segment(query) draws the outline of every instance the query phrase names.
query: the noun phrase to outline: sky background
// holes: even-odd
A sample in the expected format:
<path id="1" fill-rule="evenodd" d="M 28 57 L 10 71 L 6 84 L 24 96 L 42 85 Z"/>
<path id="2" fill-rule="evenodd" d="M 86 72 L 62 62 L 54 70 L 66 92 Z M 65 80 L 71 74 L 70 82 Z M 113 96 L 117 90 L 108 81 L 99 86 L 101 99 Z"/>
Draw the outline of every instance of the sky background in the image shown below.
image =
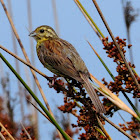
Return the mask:
<path id="1" fill-rule="evenodd" d="M 105 62 L 114 75 L 116 75 L 116 65 L 112 61 L 112 59 L 107 58 L 101 42 L 79 9 L 76 5 L 73 0 L 56 0 L 56 5 L 58 18 L 59 28 L 59 34 L 62 39 L 66 40 L 71 43 L 75 47 L 86 64 L 90 72 L 100 81 L 104 76 L 108 82 L 112 80 L 90 47 L 86 41 L 86 39 L 91 43 L 102 58 Z M 28 26 L 27 0 L 12 0 L 13 19 L 14 23 L 25 49 L 30 59 L 31 59 L 31 50 L 35 55 L 35 67 L 49 76 L 52 76 L 52 73 L 45 69 L 39 61 L 36 54 L 36 43 L 34 40 L 34 46 L 30 47 L 29 40 L 33 38 L 28 37 L 29 31 L 27 30 Z M 113 1 L 111 0 L 105 0 L 103 1 L 97 1 L 112 31 L 114 36 L 118 36 L 121 38 L 127 38 L 126 30 L 123 13 L 122 4 L 122 0 Z M 33 30 L 37 27 L 43 25 L 49 25 L 55 29 L 55 25 L 52 4 L 52 0 L 41 0 L 39 1 L 35 0 L 31 0 L 32 24 Z M 0 44 L 8 49 L 13 52 L 13 48 L 11 34 L 11 28 L 3 9 L 0 4 L 0 32 L 1 30 Z M 133 51 L 134 61 L 136 68 L 137 73 L 140 74 L 139 54 L 140 54 L 140 17 L 137 17 L 137 21 L 132 24 L 130 32 L 131 36 L 131 44 L 133 44 Z M 44 78 L 37 74 L 37 76 L 45 93 L 49 103 L 53 110 L 53 112 L 57 112 L 57 106 L 63 104 L 63 96 L 60 94 L 56 94 L 53 89 L 48 88 L 48 82 Z M 89 13 L 104 35 L 105 36 L 110 36 L 109 35 L 94 6 L 91 0 L 87 1 L 81 0 L 81 2 Z M 52 133 L 52 130 L 55 130 L 54 127 L 39 114 L 40 132 L 40 139 L 43 140 L 44 138 L 44 133 Z M 121 140 L 127 139 L 127 138 L 107 123 L 106 123 L 105 127 L 107 131 L 113 140 L 118 140 L 118 134 Z M 17 81 L 16 77 L 12 74 L 4 63 L 0 62 L 1 67 L 6 71 L 5 75 L 7 71 L 10 75 L 11 85 L 12 96 L 14 97 L 14 93 L 18 90 L 14 85 Z M 0 50 L 10 63 L 15 67 L 15 62 L 13 57 L 3 51 Z M 116 124 L 123 122 L 117 112 L 113 117 L 109 119 Z M 22 78 L 30 84 L 25 75 L 25 66 L 20 63 L 20 70 Z M 123 111 L 119 111 L 125 119 L 126 121 L 130 121 L 131 116 Z M 140 0 L 133 0 L 132 4 L 136 9 L 140 8 Z M 24 58 L 18 43 L 17 42 L 18 52 L 18 56 Z M 120 94 L 120 98 L 130 107 L 124 97 Z M 17 107 L 16 110 L 16 116 L 21 115 Z M 77 120 L 71 115 L 71 121 L 74 122 Z M 126 56 L 129 61 L 129 53 L 127 52 Z M 33 79 L 31 74 L 29 71 L 30 75 L 29 79 Z M 16 117 L 17 121 L 21 121 L 19 117 Z M 109 37 L 109 42 L 112 39 Z M 41 100 L 43 99 L 38 95 Z M 5 1 L 7 7 L 7 1 Z M 33 85 L 30 86 L 33 88 Z M 2 75 L 2 68 L 1 73 Z"/>

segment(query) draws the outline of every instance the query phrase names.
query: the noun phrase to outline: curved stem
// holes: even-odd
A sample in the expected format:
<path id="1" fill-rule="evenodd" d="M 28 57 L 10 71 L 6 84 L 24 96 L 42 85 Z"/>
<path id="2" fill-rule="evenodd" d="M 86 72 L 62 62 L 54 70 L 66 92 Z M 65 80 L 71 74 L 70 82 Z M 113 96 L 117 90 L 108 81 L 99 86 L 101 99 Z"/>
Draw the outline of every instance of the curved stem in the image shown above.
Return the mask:
<path id="1" fill-rule="evenodd" d="M 139 91 L 140 93 L 140 86 L 135 76 L 134 77 L 134 72 L 133 74 L 132 70 L 126 60 L 124 56 L 122 51 L 121 51 L 120 47 L 116 41 L 116 40 L 113 34 L 106 21 L 96 1 L 97 0 L 92 0 L 100 16 L 108 31 L 112 39 L 120 54 L 129 72 L 129 73 L 131 76 L 133 80 Z"/>
<path id="2" fill-rule="evenodd" d="M 60 132 L 66 140 L 72 140 L 72 138 L 70 138 L 70 136 L 64 131 L 63 130 L 52 116 L 42 103 L 37 97 L 34 93 L 25 82 L 15 70 L 6 59 L 0 52 L 0 56 L 1 58 L 10 69 L 14 74 L 17 78 L 23 85 L 34 99 L 42 109 L 49 118 L 51 120 L 52 124 L 54 124 L 56 127 Z"/>

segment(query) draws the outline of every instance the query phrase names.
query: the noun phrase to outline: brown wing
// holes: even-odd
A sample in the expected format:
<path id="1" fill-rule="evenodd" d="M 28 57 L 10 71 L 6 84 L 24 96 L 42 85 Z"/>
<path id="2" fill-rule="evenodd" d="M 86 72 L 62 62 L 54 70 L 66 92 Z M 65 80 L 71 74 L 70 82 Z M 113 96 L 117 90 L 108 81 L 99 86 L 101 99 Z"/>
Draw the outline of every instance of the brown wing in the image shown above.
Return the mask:
<path id="1" fill-rule="evenodd" d="M 63 50 L 63 53 L 69 54 L 66 56 L 71 60 L 73 65 L 77 71 L 84 73 L 86 75 L 88 76 L 86 77 L 90 77 L 90 76 L 89 72 L 84 62 L 81 58 L 77 51 L 76 50 L 72 45 L 73 44 L 71 44 L 66 41 L 61 39 L 61 43 L 65 46 Z"/>
<path id="2" fill-rule="evenodd" d="M 72 54 L 71 49 L 66 48 L 66 46 L 63 42 L 58 39 L 56 40 L 50 40 L 42 42 L 42 44 L 40 44 L 40 49 L 39 54 L 40 58 L 39 58 L 40 60 L 43 64 L 46 67 L 51 71 L 56 74 L 62 76 L 66 77 L 70 77 L 80 82 L 84 81 L 80 78 L 79 71 L 74 67 L 74 63 L 76 63 L 77 59 L 76 61 L 71 59 L 72 55 L 74 55 L 74 58 L 76 58 L 75 54 Z"/>

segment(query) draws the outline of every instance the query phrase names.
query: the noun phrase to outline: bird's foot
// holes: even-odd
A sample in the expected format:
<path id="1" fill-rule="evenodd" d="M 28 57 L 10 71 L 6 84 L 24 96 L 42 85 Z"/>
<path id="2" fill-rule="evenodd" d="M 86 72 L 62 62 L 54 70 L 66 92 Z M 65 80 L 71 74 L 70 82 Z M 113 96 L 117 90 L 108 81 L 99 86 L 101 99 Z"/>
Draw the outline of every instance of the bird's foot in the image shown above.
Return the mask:
<path id="1" fill-rule="evenodd" d="M 48 82 L 49 87 L 53 87 L 55 82 L 55 81 L 59 76 L 54 75 L 53 77 L 49 77 L 49 84 Z"/>

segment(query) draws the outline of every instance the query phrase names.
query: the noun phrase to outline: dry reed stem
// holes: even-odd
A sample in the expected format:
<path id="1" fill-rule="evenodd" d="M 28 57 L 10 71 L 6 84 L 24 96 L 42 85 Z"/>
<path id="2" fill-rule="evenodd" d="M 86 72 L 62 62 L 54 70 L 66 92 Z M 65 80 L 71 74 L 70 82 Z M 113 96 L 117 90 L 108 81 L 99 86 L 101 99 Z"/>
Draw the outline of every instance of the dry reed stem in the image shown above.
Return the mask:
<path id="1" fill-rule="evenodd" d="M 26 129 L 21 122 L 21 125 L 26 134 L 29 139 L 29 140 L 33 140 L 32 139 L 30 135 Z"/>
<path id="2" fill-rule="evenodd" d="M 12 139 L 10 140 L 15 140 L 5 127 L 3 126 L 1 122 L 0 123 L 1 128 L 7 133 L 7 135 Z"/>
<path id="3" fill-rule="evenodd" d="M 111 121 L 107 118 L 101 114 L 100 115 L 101 117 L 105 119 L 105 120 L 119 131 L 129 138 L 129 139 L 134 140 L 135 140 L 132 136 L 128 134 L 122 129 L 116 125 Z"/>
<path id="4" fill-rule="evenodd" d="M 46 118 L 49 120 L 47 121 L 50 121 L 52 123 L 48 116 L 43 112 L 35 105 L 29 100 L 27 99 L 39 112 Z M 58 129 L 56 129 L 58 133 L 60 140 L 64 140 L 63 136 L 61 134 Z M 72 139 L 71 138 L 71 140 L 72 140 Z"/>
<path id="5" fill-rule="evenodd" d="M 107 96 L 106 97 L 120 108 L 126 111 L 132 115 L 136 118 L 138 117 L 134 112 L 133 110 L 132 110 L 125 104 L 115 95 L 107 88 L 99 81 L 91 74 L 90 74 L 92 79 L 93 79 L 95 83 L 96 83 L 100 86 L 102 90 L 106 92 L 108 94 L 102 93 L 104 92 L 98 91 L 103 94 L 105 95 L 103 96 Z M 19 60 L 28 66 L 41 75 L 46 78 L 48 79 L 50 78 L 43 73 L 34 67 L 30 64 L 26 62 L 22 59 L 17 56 L 2 46 L 0 44 L 0 48 L 7 52 L 13 56 L 17 59 Z"/>
<path id="6" fill-rule="evenodd" d="M 28 66 L 41 75 L 46 78 L 46 77 L 48 78 L 50 77 L 48 77 L 43 73 L 38 70 L 31 65 L 20 58 L 14 54 L 12 53 L 8 50 L 4 48 L 0 45 L 0 49 L 1 48 L 13 56 Z M 128 137 L 129 139 L 129 136 L 131 140 L 132 136 L 130 136 L 124 131 L 119 127 L 117 126 L 112 122 L 108 119 L 102 115 L 100 114 L 102 118 L 103 118 L 109 123 L 117 129 L 122 133 Z M 74 112 L 71 113 L 75 116 L 78 117 L 78 115 Z M 133 138 L 132 140 L 134 140 Z M 6 50 L 7 50 L 8 51 L 6 51 Z"/>
<path id="7" fill-rule="evenodd" d="M 98 116 L 97 115 L 96 113 L 96 117 L 98 121 L 99 125 L 106 136 L 108 140 L 112 140 L 112 139 L 105 129 Z"/>
<path id="8" fill-rule="evenodd" d="M 28 63 L 30 64 L 30 62 L 26 52 L 20 39 L 15 27 L 11 18 L 3 1 L 4 0 L 0 0 L 4 10 L 10 23 L 14 33 L 20 46 L 25 57 Z M 32 73 L 38 87 L 40 92 L 47 107 L 49 111 L 51 110 L 47 101 L 44 93 L 42 89 L 36 76 L 34 71 L 31 69 L 30 69 Z"/>
<path id="9" fill-rule="evenodd" d="M 25 57 L 27 62 L 30 63 L 29 59 L 25 50 L 19 36 L 14 25 L 12 20 L 10 16 L 4 3 L 3 0 L 0 0 L 1 3 L 5 12 L 10 23 L 13 31 L 21 48 L 23 53 Z M 49 105 L 44 93 L 38 80 L 34 71 L 35 70 L 30 69 L 32 73 L 36 83 L 41 94 L 46 106 L 48 109 L 48 110 L 53 117 L 54 117 L 54 116 Z"/>
<path id="10" fill-rule="evenodd" d="M 1 50 L 2 49 L 17 59 L 23 63 L 28 66 L 35 71 L 44 77 L 49 80 L 49 77 L 47 76 L 43 73 L 37 69 L 29 63 L 25 61 L 13 53 L 9 51 L 9 50 L 5 48 L 1 45 L 0 46 Z"/>
<path id="11" fill-rule="evenodd" d="M 129 113 L 136 118 L 138 118 L 137 114 L 134 114 L 136 113 L 132 110 L 122 101 L 114 94 L 106 87 L 105 86 L 104 84 L 103 84 L 99 81 L 91 74 L 90 73 L 91 79 L 93 79 L 94 82 L 98 84 L 103 91 L 104 92 L 99 92 L 101 93 L 106 97 L 118 107 L 123 110 Z"/>
<path id="12" fill-rule="evenodd" d="M 13 31 L 16 37 L 19 44 L 26 59 L 29 64 L 30 62 L 26 52 L 20 39 L 15 27 L 11 18 L 3 1 L 4 0 L 0 0 L 4 10 L 11 25 Z M 42 96 L 44 101 L 46 105 L 49 109 L 47 110 L 50 110 L 50 106 L 49 108 L 48 103 L 47 101 L 44 93 L 38 80 L 36 76 L 34 71 L 31 69 L 30 69 L 32 73 L 36 83 Z"/>
<path id="13" fill-rule="evenodd" d="M 100 35 L 99 33 L 89 18 L 85 13 L 79 4 L 79 1 L 78 0 L 74 0 L 74 1 L 82 13 L 85 17 L 88 22 L 91 26 L 97 35 L 100 39 L 101 41 L 103 39 Z"/>
<path id="14" fill-rule="evenodd" d="M 3 136 L 1 132 L 0 131 L 0 136 L 1 140 L 6 140 L 4 136 Z"/>
<path id="15" fill-rule="evenodd" d="M 133 80 L 139 91 L 140 91 L 140 86 L 135 76 L 134 77 L 134 73 L 133 73 L 131 68 L 130 67 L 125 58 L 122 51 L 121 51 L 120 47 L 116 41 L 116 40 L 113 34 L 106 21 L 103 15 L 103 14 L 100 9 L 96 1 L 97 0 L 92 0 L 101 18 L 103 22 L 106 27 L 106 28 L 108 31 L 114 43 L 114 44 L 117 48 L 126 66 Z"/>
<path id="16" fill-rule="evenodd" d="M 28 12 L 27 10 L 28 16 L 28 20 L 29 30 L 31 33 L 32 29 L 32 20 L 31 7 L 31 0 L 27 0 L 27 8 Z M 30 44 L 30 48 L 31 58 L 31 62 L 34 67 L 35 65 L 35 52 L 33 48 L 34 43 L 33 45 L 33 39 L 30 38 L 29 40 Z M 37 90 L 36 85 L 34 79 L 33 80 L 33 84 L 32 82 L 33 86 L 33 90 L 36 95 Z"/>
<path id="17" fill-rule="evenodd" d="M 55 25 L 57 34 L 58 34 L 59 37 L 60 33 L 58 21 L 58 17 L 56 7 L 56 0 L 51 0 L 52 2 L 52 6 L 54 17 Z"/>
<path id="18" fill-rule="evenodd" d="M 30 104 L 36 108 L 40 113 L 52 123 L 48 116 L 42 111 L 34 104 L 29 100 L 27 99 L 28 102 L 30 102 Z"/>
<path id="19" fill-rule="evenodd" d="M 37 139 L 37 140 L 39 139 L 39 135 L 38 132 L 39 134 L 38 128 L 39 130 L 38 121 L 38 113 L 36 109 L 34 108 L 32 108 L 31 112 L 32 110 L 32 115 L 31 115 L 34 126 L 35 135 Z M 26 0 L 27 5 L 28 21 L 29 30 L 31 33 L 32 29 L 32 18 L 31 9 L 32 11 L 31 6 L 31 0 Z M 30 48 L 31 60 L 32 65 L 35 66 L 35 52 L 33 48 L 34 43 L 33 45 L 33 39 L 30 38 L 29 40 L 30 44 Z M 37 95 L 37 88 L 33 77 L 32 80 L 31 78 L 33 88 L 33 92 Z M 36 101 L 32 99 L 32 103 L 33 101 L 36 106 L 37 106 L 37 102 Z"/>
<path id="20" fill-rule="evenodd" d="M 21 114 L 22 122 L 24 122 L 24 113 L 23 100 L 23 98 L 24 100 L 23 95 L 21 91 L 21 87 L 22 89 L 20 82 L 18 81 L 17 80 L 18 84 L 17 82 L 18 86 L 19 92 L 18 96 L 19 94 L 20 104 L 20 109 L 22 116 Z M 14 52 L 17 56 L 18 55 L 17 46 L 15 37 L 12 31 L 11 29 L 11 32 L 12 40 Z M 11 1 L 8 0 L 8 7 L 11 18 L 12 20 L 13 18 L 13 14 L 12 10 Z M 15 59 L 16 70 L 20 75 L 20 72 L 19 61 Z M 29 81 L 29 71 L 28 74 L 27 79 L 28 77 L 27 81 Z M 28 70 L 26 69 L 25 69 L 26 71 Z"/>
<path id="21" fill-rule="evenodd" d="M 0 48 L 7 52 L 8 53 L 13 56 L 20 61 L 31 68 L 32 69 L 44 77 L 49 80 L 49 77 L 47 76 L 43 73 L 34 67 L 29 63 L 28 63 L 19 57 L 15 55 L 15 54 L 11 52 L 7 49 L 0 45 Z M 63 138 L 60 132 L 57 130 L 59 135 L 60 139 L 63 140 Z M 51 115 L 54 117 L 52 113 Z"/>

